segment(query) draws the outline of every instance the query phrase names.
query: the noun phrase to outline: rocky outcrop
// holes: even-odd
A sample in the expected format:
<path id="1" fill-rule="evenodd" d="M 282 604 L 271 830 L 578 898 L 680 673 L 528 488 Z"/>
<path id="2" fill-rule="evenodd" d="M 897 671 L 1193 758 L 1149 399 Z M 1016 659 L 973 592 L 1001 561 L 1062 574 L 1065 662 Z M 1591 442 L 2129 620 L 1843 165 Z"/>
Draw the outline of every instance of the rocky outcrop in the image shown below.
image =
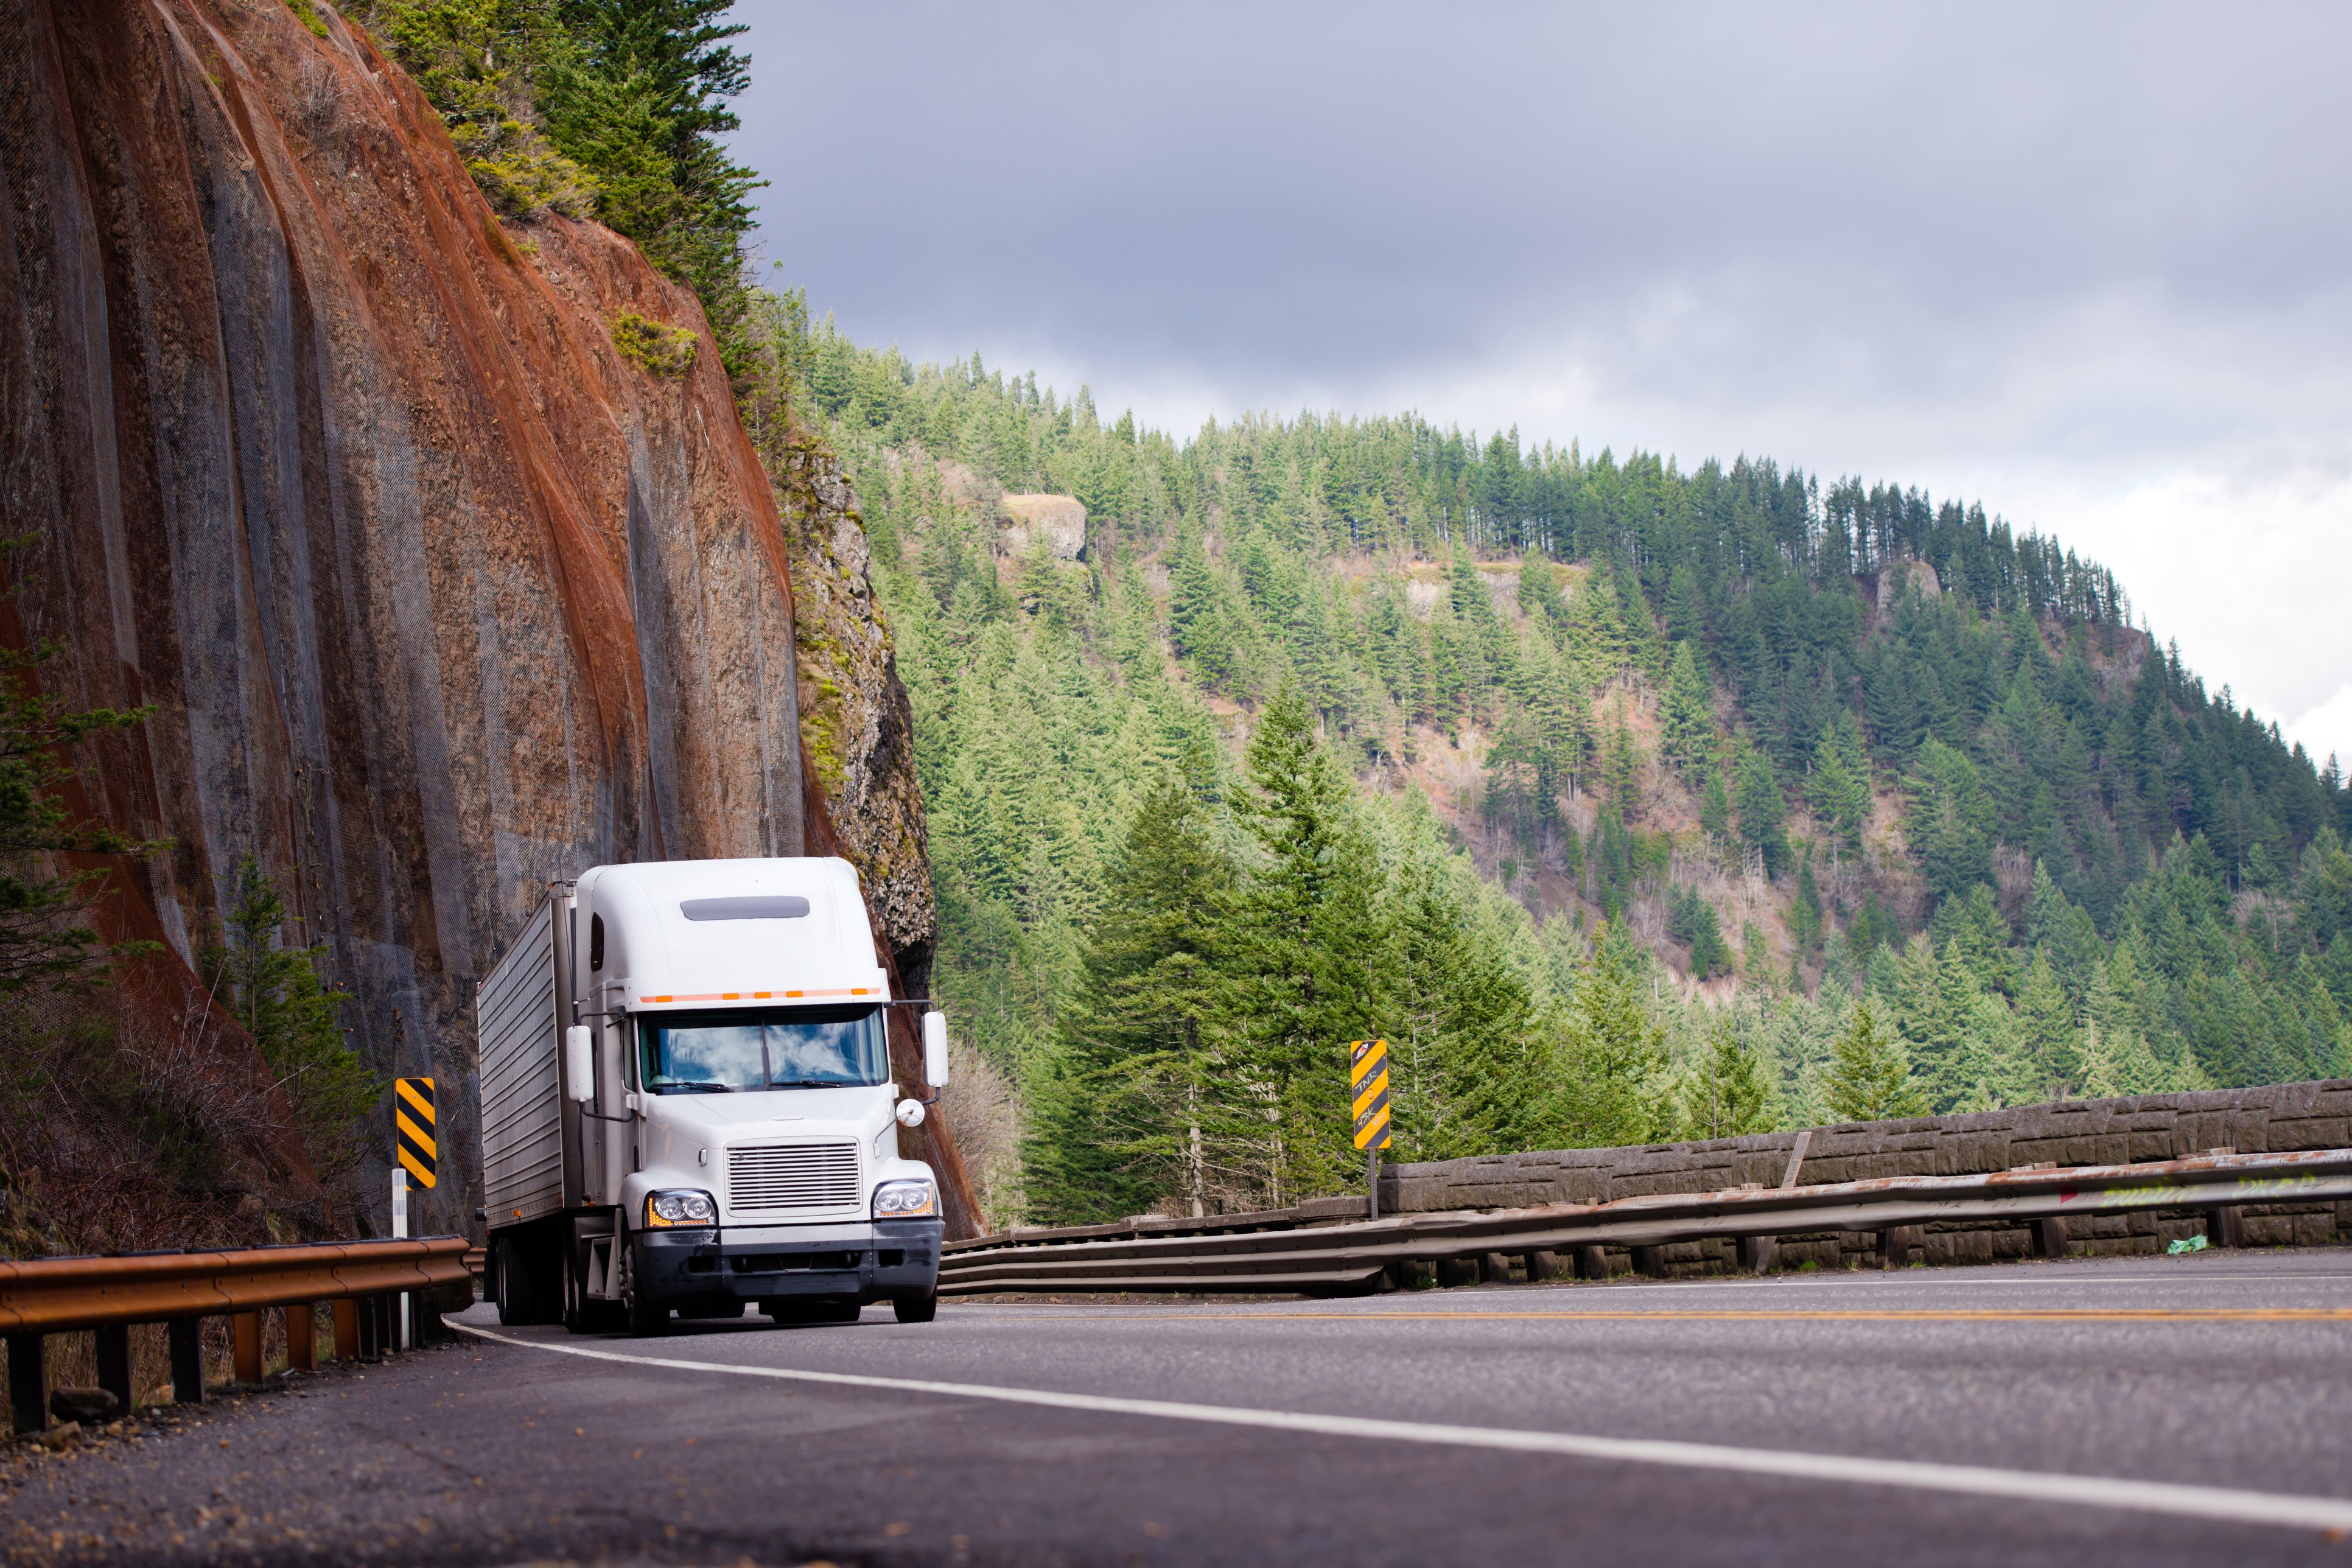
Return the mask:
<path id="1" fill-rule="evenodd" d="M 1083 558 L 1087 541 L 1087 512 L 1084 505 L 1072 496 L 1051 494 L 1004 494 L 997 501 L 1008 520 L 1000 535 L 1000 548 L 1005 555 L 1024 556 L 1041 541 L 1055 558 L 1071 562 Z"/>
<path id="2" fill-rule="evenodd" d="M 1931 602 L 1942 596 L 1943 589 L 1934 565 L 1923 560 L 1895 559 L 1885 562 L 1877 572 L 1872 630 L 1881 632 L 1893 625 L 1895 613 L 1908 594 L 1916 591 L 1923 600 Z"/>
<path id="3" fill-rule="evenodd" d="M 794 577 L 794 628 L 798 655 L 801 729 L 808 771 L 820 785 L 846 856 L 859 866 L 877 921 L 895 951 L 910 994 L 925 994 L 938 931 L 921 798 L 914 764 L 911 705 L 898 675 L 888 627 L 871 584 L 869 543 L 854 493 L 830 451 L 802 438 L 769 458 Z"/>
<path id="4" fill-rule="evenodd" d="M 252 854 L 277 876 L 312 937 L 331 939 L 357 1045 L 374 1069 L 441 1078 L 446 1145 L 472 1151 L 472 988 L 553 879 L 606 860 L 874 849 L 877 901 L 903 968 L 928 964 L 929 917 L 919 832 L 883 752 L 904 745 L 904 697 L 858 696 L 882 717 L 826 731 L 803 758 L 796 687 L 825 661 L 795 639 L 793 587 L 781 519 L 695 301 L 610 231 L 559 218 L 502 226 L 474 188 L 433 110 L 366 37 L 328 10 L 261 0 L 23 0 L 0 12 L 0 533 L 27 536 L 15 636 L 64 646 L 44 679 L 73 704 L 152 707 L 140 730 L 93 744 L 89 809 L 139 837 L 173 839 L 108 907 L 117 934 L 153 934 L 184 984 L 237 858 Z M 622 317 L 694 333 L 700 348 L 683 370 L 615 349 Z M 478 1172 L 433 1194 L 419 1225 L 464 1229 L 478 1201 Z M 833 679 L 845 691 L 888 664 L 870 635 Z"/>

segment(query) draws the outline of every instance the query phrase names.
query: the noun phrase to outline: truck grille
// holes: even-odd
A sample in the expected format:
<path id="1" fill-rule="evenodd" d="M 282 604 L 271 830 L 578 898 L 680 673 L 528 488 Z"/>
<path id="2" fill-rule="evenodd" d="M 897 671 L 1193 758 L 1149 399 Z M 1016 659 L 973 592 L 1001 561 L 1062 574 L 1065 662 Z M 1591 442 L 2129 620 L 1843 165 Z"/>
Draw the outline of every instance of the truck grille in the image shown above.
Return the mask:
<path id="1" fill-rule="evenodd" d="M 856 1206 L 860 1196 L 859 1146 L 854 1142 L 730 1149 L 729 1155 L 729 1207 L 735 1211 L 830 1210 Z"/>

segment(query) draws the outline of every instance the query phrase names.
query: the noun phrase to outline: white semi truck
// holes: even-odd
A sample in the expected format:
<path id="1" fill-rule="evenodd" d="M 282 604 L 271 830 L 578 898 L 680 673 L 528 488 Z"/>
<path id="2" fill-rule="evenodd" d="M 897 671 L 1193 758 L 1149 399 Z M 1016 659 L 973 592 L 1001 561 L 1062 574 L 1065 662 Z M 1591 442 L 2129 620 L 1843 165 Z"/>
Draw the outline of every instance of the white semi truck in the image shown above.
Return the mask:
<path id="1" fill-rule="evenodd" d="M 928 1100 L 892 1082 L 885 1024 L 890 1008 L 919 1005 L 889 996 L 853 867 L 840 858 L 771 858 L 605 865 L 558 884 L 476 994 L 488 1286 L 506 1324 L 561 1321 L 576 1331 L 663 1332 L 672 1315 L 739 1318 L 750 1304 L 779 1321 L 853 1321 L 865 1303 L 888 1300 L 901 1322 L 932 1319 L 943 1229 L 936 1179 L 928 1165 L 898 1157 L 898 1128 L 919 1125 L 947 1077 L 944 1018 L 930 1011 L 921 1018 Z"/>

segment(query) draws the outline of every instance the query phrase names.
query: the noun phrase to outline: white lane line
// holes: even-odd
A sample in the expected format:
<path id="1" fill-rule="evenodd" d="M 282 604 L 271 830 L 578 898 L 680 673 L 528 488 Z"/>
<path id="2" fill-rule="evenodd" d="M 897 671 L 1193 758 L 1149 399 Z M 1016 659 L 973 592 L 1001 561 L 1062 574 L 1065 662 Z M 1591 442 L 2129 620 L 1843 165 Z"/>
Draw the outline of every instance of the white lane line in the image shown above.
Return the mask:
<path id="1" fill-rule="evenodd" d="M 722 1363 L 653 1356 L 513 1337 L 444 1318 L 447 1327 L 484 1340 L 621 1364 L 983 1400 L 1043 1407 L 1321 1435 L 1571 1457 L 1813 1480 L 1887 1486 L 2336 1532 L 2352 1531 L 2352 1500 L 2102 1477 L 2014 1471 L 1975 1466 L 1791 1452 L 1668 1440 L 1622 1438 L 1246 1408 L 938 1381 Z"/>

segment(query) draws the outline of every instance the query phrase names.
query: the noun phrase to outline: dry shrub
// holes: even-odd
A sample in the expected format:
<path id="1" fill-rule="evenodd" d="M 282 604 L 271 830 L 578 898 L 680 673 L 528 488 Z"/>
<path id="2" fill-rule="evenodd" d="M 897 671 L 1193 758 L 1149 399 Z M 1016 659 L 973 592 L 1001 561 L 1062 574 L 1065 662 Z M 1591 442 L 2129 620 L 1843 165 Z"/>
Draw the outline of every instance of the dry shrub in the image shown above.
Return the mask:
<path id="1" fill-rule="evenodd" d="M 983 1231 L 999 1231 L 1013 1224 L 1022 1212 L 1020 1146 L 1024 1112 L 1013 1081 L 987 1055 L 957 1034 L 950 1034 L 950 1082 L 942 1091 L 940 1107 L 964 1162 L 978 1204 Z"/>
<path id="2" fill-rule="evenodd" d="M 102 993 L 19 997 L 0 1013 L 0 1180 L 7 1189 L 1 1244 L 13 1256 L 263 1244 L 327 1235 L 328 1205 L 290 1137 L 283 1099 L 258 1071 L 250 1042 L 198 992 L 188 993 L 172 1022 L 158 1027 L 119 988 Z"/>
<path id="3" fill-rule="evenodd" d="M 200 990 L 186 993 L 175 1017 L 159 1027 L 120 983 L 103 991 L 23 994 L 0 1007 L 0 1253 L 12 1258 L 256 1245 L 327 1236 L 331 1217 L 322 1195 L 291 1148 L 283 1099 L 256 1068 L 252 1046 Z M 47 1373 L 50 1387 L 96 1384 L 93 1337 L 79 1332 L 49 1336 Z M 134 1389 L 142 1402 L 170 1383 L 163 1326 L 149 1323 L 130 1331 Z M 205 1319 L 202 1335 L 208 1382 L 229 1374 L 228 1321 Z M 265 1354 L 273 1366 L 286 1363 L 283 1314 L 265 1313 Z"/>

